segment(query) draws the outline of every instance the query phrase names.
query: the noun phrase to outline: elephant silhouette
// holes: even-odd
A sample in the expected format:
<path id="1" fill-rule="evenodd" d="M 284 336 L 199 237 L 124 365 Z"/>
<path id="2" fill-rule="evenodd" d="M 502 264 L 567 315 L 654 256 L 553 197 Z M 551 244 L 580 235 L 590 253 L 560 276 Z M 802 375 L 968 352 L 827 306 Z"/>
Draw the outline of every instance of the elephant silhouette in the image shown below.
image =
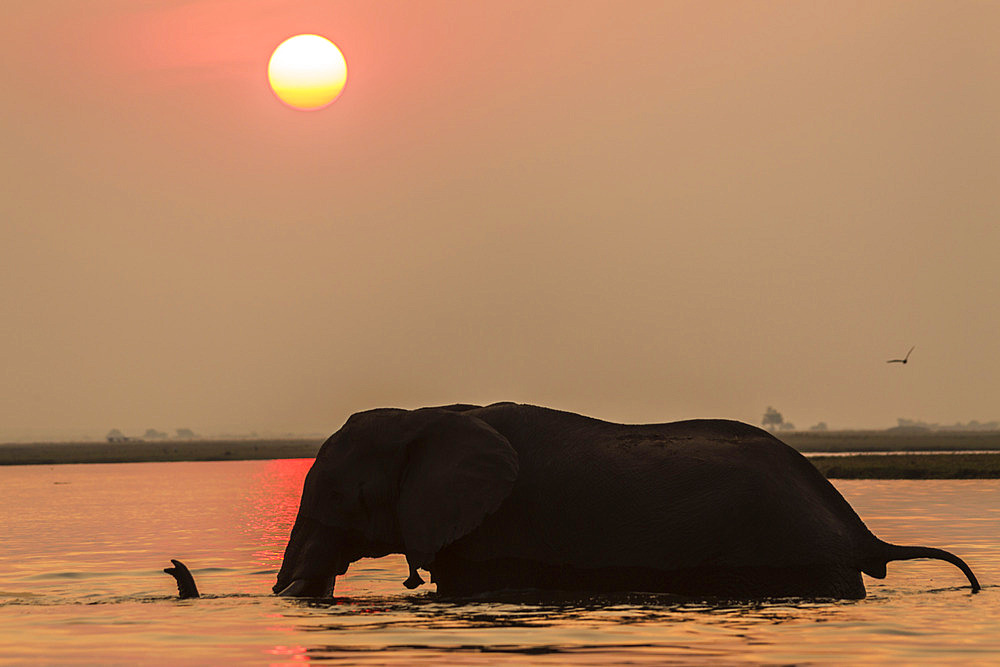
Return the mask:
<path id="1" fill-rule="evenodd" d="M 404 584 L 412 588 L 424 583 L 417 569 L 427 570 L 441 595 L 461 595 L 505 589 L 532 588 L 590 591 L 644 591 L 739 599 L 782 597 L 864 598 L 866 592 L 861 573 L 883 579 L 888 561 L 918 558 L 942 559 L 962 569 L 975 593 L 980 585 L 965 561 L 939 548 L 891 545 L 874 536 L 845 499 L 806 458 L 762 429 L 729 420 L 694 420 L 645 425 L 617 424 L 557 410 L 511 402 L 486 406 L 458 405 L 411 410 L 379 409 L 355 414 L 325 442 L 305 479 L 300 505 L 273 591 L 282 595 L 317 597 L 332 594 L 335 581 L 357 559 L 404 553 L 411 571 Z"/>

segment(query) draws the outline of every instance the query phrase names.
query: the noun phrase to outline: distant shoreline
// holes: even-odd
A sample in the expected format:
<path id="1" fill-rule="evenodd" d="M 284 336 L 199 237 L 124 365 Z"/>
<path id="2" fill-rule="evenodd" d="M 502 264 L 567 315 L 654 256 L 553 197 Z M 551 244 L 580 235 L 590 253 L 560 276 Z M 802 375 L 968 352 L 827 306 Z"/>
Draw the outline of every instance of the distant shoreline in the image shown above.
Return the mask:
<path id="1" fill-rule="evenodd" d="M 828 479 L 1000 479 L 1000 452 L 967 454 L 960 453 L 938 452 L 934 453 L 880 454 L 853 454 L 845 456 L 821 456 L 809 457 L 810 462 Z"/>
<path id="2" fill-rule="evenodd" d="M 828 479 L 1000 479 L 1000 431 L 952 431 L 892 430 L 877 431 L 779 432 L 776 436 L 808 457 L 813 465 Z"/>
<path id="3" fill-rule="evenodd" d="M 775 435 L 807 456 L 822 473 L 831 479 L 1000 479 L 1000 432 L 931 432 L 909 433 L 874 431 L 829 431 L 825 432 L 780 432 Z M 220 439 L 108 442 L 18 443 L 0 444 L 0 466 L 154 462 L 264 460 L 292 458 L 314 458 L 323 442 L 321 438 L 285 438 L 281 439 Z M 853 453 L 849 456 L 815 456 L 816 453 Z M 873 452 L 901 452 L 892 456 L 884 456 Z M 944 455 L 940 453 L 981 451 Z"/>
<path id="4" fill-rule="evenodd" d="M 803 453 L 820 452 L 961 451 L 1000 451 L 1000 431 L 906 431 L 891 430 L 887 431 L 780 431 L 773 433 L 779 439 Z"/>
<path id="5" fill-rule="evenodd" d="M 292 458 L 314 458 L 324 440 L 315 438 L 288 438 L 284 439 L 243 439 L 105 442 L 17 443 L 0 444 L 0 465 L 36 465 L 192 461 L 262 460 Z"/>

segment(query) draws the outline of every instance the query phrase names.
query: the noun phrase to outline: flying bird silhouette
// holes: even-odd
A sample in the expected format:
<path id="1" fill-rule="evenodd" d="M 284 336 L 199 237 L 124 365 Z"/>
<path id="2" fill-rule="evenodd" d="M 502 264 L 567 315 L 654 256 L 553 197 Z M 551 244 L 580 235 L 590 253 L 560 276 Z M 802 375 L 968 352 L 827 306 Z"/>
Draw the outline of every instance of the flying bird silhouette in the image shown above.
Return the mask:
<path id="1" fill-rule="evenodd" d="M 915 347 L 916 346 L 912 346 L 903 359 L 890 359 L 885 363 L 900 363 L 905 364 L 908 362 L 908 358 Z"/>

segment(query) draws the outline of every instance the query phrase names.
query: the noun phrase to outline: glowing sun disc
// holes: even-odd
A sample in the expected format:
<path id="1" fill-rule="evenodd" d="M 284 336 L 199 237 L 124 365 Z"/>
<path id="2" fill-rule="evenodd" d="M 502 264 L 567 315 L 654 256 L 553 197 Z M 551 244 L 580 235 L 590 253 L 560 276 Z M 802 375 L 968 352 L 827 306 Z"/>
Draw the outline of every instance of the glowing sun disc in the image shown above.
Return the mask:
<path id="1" fill-rule="evenodd" d="M 341 93 L 346 82 L 347 73 L 346 62 L 342 53 L 332 42 L 321 36 L 312 34 L 301 34 L 286 39 L 272 53 L 268 66 L 268 77 L 271 88 L 280 100 L 292 108 L 303 110 L 318 110 L 332 103 Z"/>

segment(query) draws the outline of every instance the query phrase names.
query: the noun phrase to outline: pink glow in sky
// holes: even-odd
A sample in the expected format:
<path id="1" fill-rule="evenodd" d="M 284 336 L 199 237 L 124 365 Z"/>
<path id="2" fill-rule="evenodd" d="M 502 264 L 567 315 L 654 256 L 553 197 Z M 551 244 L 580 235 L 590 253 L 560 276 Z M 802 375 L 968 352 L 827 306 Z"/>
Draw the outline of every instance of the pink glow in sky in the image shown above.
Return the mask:
<path id="1" fill-rule="evenodd" d="M 916 2 L 842 3 L 558 2 L 93 2 L 8 3 L 0 12 L 0 135 L 5 154 L 0 181 L 0 439 L 191 427 L 200 432 L 330 432 L 356 409 L 518 399 L 629 422 L 722 416 L 756 422 L 770 404 L 799 426 L 892 426 L 899 417 L 945 422 L 998 419 L 1000 310 L 993 295 L 1000 280 L 997 184 L 1000 7 L 990 3 Z M 342 49 L 351 64 L 349 91 L 321 113 L 291 113 L 267 88 L 267 59 L 280 40 L 295 33 L 324 34 Z M 906 368 L 883 362 L 918 346 Z"/>

